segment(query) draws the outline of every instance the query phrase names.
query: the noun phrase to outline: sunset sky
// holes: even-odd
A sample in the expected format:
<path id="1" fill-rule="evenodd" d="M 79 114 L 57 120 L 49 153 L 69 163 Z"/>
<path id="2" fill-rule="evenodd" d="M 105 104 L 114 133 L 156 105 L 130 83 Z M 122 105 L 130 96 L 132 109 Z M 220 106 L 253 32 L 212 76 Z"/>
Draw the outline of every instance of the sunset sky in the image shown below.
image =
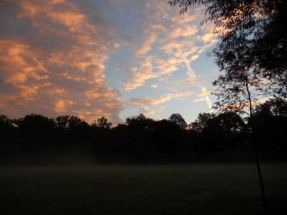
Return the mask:
<path id="1" fill-rule="evenodd" d="M 207 57 L 206 53 L 212 50 L 218 39 L 212 33 L 212 24 L 201 25 L 205 11 L 203 7 L 193 7 L 187 15 L 179 15 L 179 7 L 170 7 L 167 0 L 43 0 L 1 0 L 0 5 L 0 114 L 4 114 L 11 118 L 18 118 L 33 113 L 55 118 L 60 115 L 71 115 L 78 116 L 89 122 L 98 117 L 104 116 L 114 124 L 123 123 L 127 117 L 137 116 L 141 113 L 156 120 L 167 119 L 172 113 L 180 113 L 188 123 L 192 122 L 200 112 L 208 112 L 215 97 L 209 94 L 213 90 L 212 83 L 219 74 L 213 59 Z"/>

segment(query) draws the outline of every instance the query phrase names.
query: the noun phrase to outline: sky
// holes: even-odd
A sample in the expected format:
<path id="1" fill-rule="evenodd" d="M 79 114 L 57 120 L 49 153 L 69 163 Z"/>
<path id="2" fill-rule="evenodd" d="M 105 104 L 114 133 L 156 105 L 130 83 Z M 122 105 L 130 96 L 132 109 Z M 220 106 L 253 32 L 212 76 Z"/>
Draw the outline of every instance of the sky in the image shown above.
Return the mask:
<path id="1" fill-rule="evenodd" d="M 196 119 L 199 113 L 206 112 L 212 112 L 211 105 L 217 99 L 210 94 L 213 90 L 212 81 L 216 79 L 219 73 L 213 59 L 206 56 L 217 43 L 217 37 L 212 34 L 213 24 L 200 25 L 204 17 L 205 8 L 201 6 L 192 7 L 186 15 L 179 15 L 179 7 L 170 7 L 167 0 L 34 0 L 1 0 L 0 8 L 0 113 L 12 118 L 19 118 L 31 113 L 43 115 L 49 117 L 56 117 L 60 115 L 70 115 L 77 116 L 89 122 L 99 117 L 105 117 L 114 124 L 124 123 L 127 117 L 133 117 L 142 114 L 155 120 L 168 119 L 173 113 L 180 113 L 188 124 Z"/>

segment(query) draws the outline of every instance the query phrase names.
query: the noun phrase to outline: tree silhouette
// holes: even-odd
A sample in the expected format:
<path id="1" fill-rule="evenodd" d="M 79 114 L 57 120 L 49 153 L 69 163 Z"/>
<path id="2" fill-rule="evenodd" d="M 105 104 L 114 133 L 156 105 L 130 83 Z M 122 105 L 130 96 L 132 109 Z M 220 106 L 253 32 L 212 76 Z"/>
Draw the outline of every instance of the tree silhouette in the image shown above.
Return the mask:
<path id="1" fill-rule="evenodd" d="M 57 128 L 62 130 L 65 133 L 69 133 L 75 135 L 79 134 L 80 133 L 89 127 L 87 122 L 86 122 L 80 118 L 75 116 L 70 116 L 67 115 L 63 116 L 59 116 L 55 119 Z"/>
<path id="2" fill-rule="evenodd" d="M 146 117 L 142 114 L 138 115 L 140 116 L 128 118 L 126 119 L 126 123 L 128 126 L 128 128 L 136 132 L 143 132 L 148 133 L 152 128 L 154 120 Z"/>
<path id="3" fill-rule="evenodd" d="M 155 122 L 151 119 L 146 117 L 142 114 L 138 115 L 140 116 L 135 117 L 127 118 L 125 123 L 126 123 L 128 127 L 130 140 L 128 143 L 129 144 L 127 148 L 128 152 L 134 154 L 139 155 L 143 155 L 147 153 L 147 149 L 150 142 L 150 133 L 153 128 L 153 123 Z"/>
<path id="4" fill-rule="evenodd" d="M 287 137 L 287 101 L 277 98 L 269 100 L 262 104 L 257 106 L 255 110 L 254 117 L 254 125 L 257 136 L 259 150 L 271 157 L 277 160 L 286 160 L 287 154 L 287 141 L 286 143 Z"/>
<path id="5" fill-rule="evenodd" d="M 161 120 L 154 123 L 154 126 L 151 133 L 153 143 L 157 148 L 160 152 L 165 153 L 174 154 L 180 149 L 183 144 L 183 140 L 184 140 L 186 134 L 187 134 L 185 130 L 182 128 L 176 123 L 170 120 L 166 120 L 165 119 Z"/>
<path id="6" fill-rule="evenodd" d="M 67 115 L 63 116 L 65 115 L 61 116 L 58 116 L 55 120 L 57 128 L 62 130 L 65 131 L 68 129 L 69 123 L 69 118 L 71 118 Z"/>
<path id="7" fill-rule="evenodd" d="M 53 143 L 54 137 L 54 133 L 56 126 L 54 120 L 44 116 L 37 114 L 29 114 L 31 115 L 27 115 L 23 118 L 18 119 L 13 121 L 17 127 L 17 135 L 21 140 L 20 150 L 24 151 L 29 152 L 34 156 L 39 155 L 39 154 L 49 143 Z"/>
<path id="8" fill-rule="evenodd" d="M 172 114 L 169 118 L 168 120 L 173 123 L 177 124 L 179 127 L 183 129 L 187 127 L 187 124 L 182 116 L 178 113 L 176 114 Z"/>
<path id="9" fill-rule="evenodd" d="M 208 120 L 213 119 L 211 118 L 215 117 L 215 114 L 207 113 L 199 113 L 199 114 L 195 121 L 189 124 L 189 126 L 191 129 L 196 131 L 197 132 L 202 132 L 203 128 L 207 126 L 207 124 Z"/>
<path id="10" fill-rule="evenodd" d="M 228 148 L 235 148 L 237 147 L 243 142 L 244 136 L 246 129 L 246 125 L 243 120 L 238 114 L 231 112 L 224 112 L 209 120 L 208 121 L 206 126 L 203 130 L 202 134 L 204 139 L 205 138 L 210 138 L 210 136 L 217 137 L 217 141 L 215 141 L 215 146 L 212 146 L 216 149 L 220 150 L 224 150 Z M 203 143 L 210 143 L 207 141 L 203 141 Z M 209 134 L 213 132 L 213 135 Z"/>
<path id="11" fill-rule="evenodd" d="M 181 8 L 180 14 L 187 12 L 188 7 L 197 4 L 202 4 L 207 7 L 206 11 L 207 17 L 204 21 L 206 22 L 213 21 L 215 25 L 214 31 L 221 39 L 218 45 L 214 48 L 212 52 L 215 57 L 215 61 L 221 71 L 225 72 L 225 76 L 221 76 L 213 84 L 220 87 L 214 94 L 219 98 L 215 104 L 215 108 L 228 111 L 242 112 L 248 106 L 252 131 L 252 136 L 257 167 L 262 193 L 263 205 L 266 205 L 266 201 L 264 189 L 257 152 L 257 145 L 254 134 L 253 111 L 252 104 L 255 98 L 251 95 L 251 91 L 257 90 L 262 93 L 262 85 L 266 92 L 271 91 L 283 96 L 286 95 L 284 87 L 286 83 L 286 68 L 287 51 L 286 53 L 287 42 L 286 38 L 287 32 L 287 24 L 282 22 L 282 18 L 286 16 L 285 10 L 287 5 L 287 1 L 279 1 L 275 0 L 267 1 L 259 0 L 243 1 L 193 0 L 174 0 L 168 2 L 172 6 L 179 4 Z M 273 32 L 277 40 L 270 40 L 271 36 Z M 265 53 L 270 53 L 272 61 L 267 58 Z M 279 25 L 281 30 L 276 30 Z M 269 83 L 265 82 L 269 79 Z"/>
<path id="12" fill-rule="evenodd" d="M 55 119 L 57 135 L 58 137 L 58 142 L 61 146 L 62 147 L 67 147 L 72 144 L 78 144 L 83 142 L 89 138 L 90 128 L 89 124 L 80 118 L 75 116 L 74 116 L 62 115 L 64 116 L 59 116 Z"/>
<path id="13" fill-rule="evenodd" d="M 14 132 L 15 128 L 13 125 L 12 120 L 10 119 L 5 115 L 0 115 L 0 139 L 4 138 L 8 136 L 12 136 Z"/>
<path id="14" fill-rule="evenodd" d="M 89 127 L 88 123 L 81 119 L 81 118 L 74 116 L 70 116 L 68 120 L 68 127 L 69 135 L 71 136 L 74 143 L 81 142 L 83 142 L 84 139 L 86 139 L 89 133 Z"/>
<path id="15" fill-rule="evenodd" d="M 256 112 L 268 112 L 268 114 L 275 116 L 283 117 L 287 117 L 287 101 L 283 99 L 279 98 L 268 99 L 265 103 L 257 105 L 256 108 Z"/>
<path id="16" fill-rule="evenodd" d="M 199 151 L 208 152 L 218 152 L 223 151 L 228 148 L 236 148 L 242 143 L 246 129 L 246 125 L 242 119 L 238 114 L 231 112 L 224 112 L 217 115 L 208 113 L 200 113 L 195 121 L 190 124 L 190 128 L 189 133 L 195 141 L 195 143 L 193 146 L 193 150 L 197 152 Z"/>
<path id="17" fill-rule="evenodd" d="M 17 157 L 19 153 L 18 148 L 18 142 L 16 138 L 15 139 L 16 128 L 13 124 L 13 121 L 8 117 L 4 115 L 0 115 L 0 161 L 5 162 L 3 161 L 8 160 L 12 158 Z"/>
<path id="18" fill-rule="evenodd" d="M 263 182 L 261 172 L 258 156 L 257 147 L 257 143 L 255 133 L 253 117 L 253 104 L 257 97 L 262 95 L 256 95 L 256 92 L 261 91 L 261 83 L 257 77 L 257 75 L 247 69 L 238 73 L 236 71 L 232 74 L 233 73 L 226 73 L 225 76 L 220 76 L 217 80 L 213 82 L 213 85 L 218 86 L 216 90 L 213 94 L 217 96 L 217 101 L 213 107 L 213 108 L 218 109 L 221 111 L 230 111 L 242 113 L 245 112 L 245 109 L 248 108 L 249 112 L 252 142 L 256 161 L 259 178 L 262 192 L 263 203 L 264 207 L 266 204 L 266 200 Z"/>
<path id="19" fill-rule="evenodd" d="M 102 117 L 98 118 L 92 122 L 91 126 L 93 127 L 94 126 L 106 129 L 108 129 L 113 125 L 111 124 L 113 123 L 109 122 L 108 121 L 105 117 Z"/>

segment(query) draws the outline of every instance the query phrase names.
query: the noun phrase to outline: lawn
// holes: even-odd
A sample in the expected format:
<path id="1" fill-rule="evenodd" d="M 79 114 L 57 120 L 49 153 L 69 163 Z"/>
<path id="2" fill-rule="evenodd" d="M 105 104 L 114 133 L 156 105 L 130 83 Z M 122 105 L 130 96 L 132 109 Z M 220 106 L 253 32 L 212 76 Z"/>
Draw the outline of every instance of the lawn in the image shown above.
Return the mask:
<path id="1" fill-rule="evenodd" d="M 61 214 L 76 214 L 119 215 L 140 214 L 144 215 L 159 214 L 189 215 L 194 214 L 247 214 L 287 214 L 287 164 L 280 163 L 272 164 L 262 164 L 262 172 L 268 206 L 263 208 L 256 164 L 204 164 L 148 166 L 92 166 L 84 167 L 78 166 L 56 167 L 0 167 L 0 215 L 13 214 L 29 215 L 36 214 L 46 215 Z"/>

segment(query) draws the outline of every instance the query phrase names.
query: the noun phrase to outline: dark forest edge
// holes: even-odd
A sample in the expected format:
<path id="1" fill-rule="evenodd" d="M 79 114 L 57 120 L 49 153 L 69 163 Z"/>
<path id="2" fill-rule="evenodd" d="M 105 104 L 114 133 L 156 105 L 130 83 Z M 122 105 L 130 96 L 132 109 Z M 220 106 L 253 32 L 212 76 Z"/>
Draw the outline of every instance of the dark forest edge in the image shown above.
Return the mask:
<path id="1" fill-rule="evenodd" d="M 104 117 L 98 118 L 89 124 L 77 116 L 59 116 L 55 119 L 36 114 L 31 114 L 19 119 L 10 119 L 4 115 L 0 115 L 0 165 L 41 165 L 120 164 L 154 164 L 177 163 L 212 162 L 254 162 L 250 137 L 250 125 L 248 117 L 244 118 L 233 112 L 214 113 L 200 113 L 195 121 L 188 125 L 180 114 L 173 114 L 167 119 L 157 121 L 146 117 L 142 114 L 136 117 L 127 118 L 125 123 L 114 126 Z M 272 99 L 262 104 L 257 106 L 254 113 L 255 133 L 259 151 L 264 161 L 287 161 L 287 102 L 279 99 Z"/>

